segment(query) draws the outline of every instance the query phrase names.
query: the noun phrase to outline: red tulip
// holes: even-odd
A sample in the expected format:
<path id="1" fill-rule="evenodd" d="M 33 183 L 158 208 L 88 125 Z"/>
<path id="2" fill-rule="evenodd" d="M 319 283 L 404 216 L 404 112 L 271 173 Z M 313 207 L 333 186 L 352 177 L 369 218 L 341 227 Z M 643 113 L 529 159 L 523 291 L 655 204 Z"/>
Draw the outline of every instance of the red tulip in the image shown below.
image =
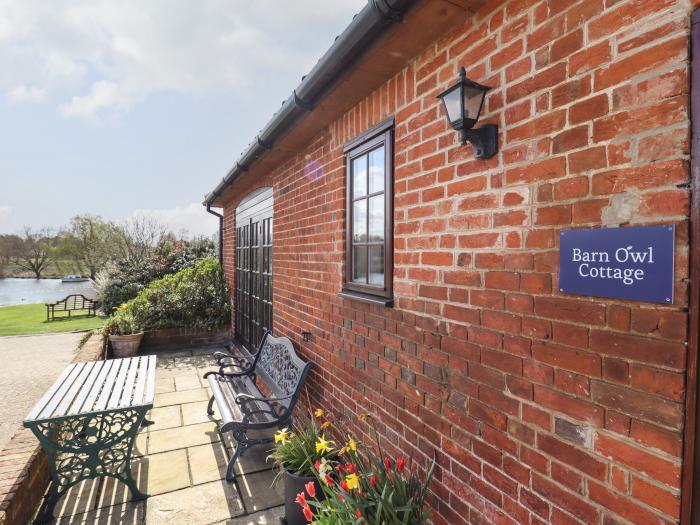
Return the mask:
<path id="1" fill-rule="evenodd" d="M 406 464 L 406 459 L 403 457 L 401 457 L 397 460 L 396 465 L 397 470 L 399 473 L 403 473 L 404 468 Z"/>
<path id="2" fill-rule="evenodd" d="M 362 514 L 359 508 L 356 508 L 356 517 L 358 518 L 362 518 Z"/>
<path id="3" fill-rule="evenodd" d="M 387 455 L 384 459 L 384 465 L 386 470 L 390 470 L 392 465 L 390 458 Z"/>
<path id="4" fill-rule="evenodd" d="M 314 466 L 317 472 L 320 472 L 321 468 L 321 464 L 319 460 L 317 460 L 314 464 Z"/>
<path id="5" fill-rule="evenodd" d="M 329 474 L 326 474 L 325 479 L 327 484 L 330 486 L 334 484 L 334 482 L 332 478 Z"/>
<path id="6" fill-rule="evenodd" d="M 296 498 L 295 500 L 302 508 L 308 506 L 308 503 L 305 496 L 304 492 L 299 492 L 301 493 L 298 493 Z"/>
<path id="7" fill-rule="evenodd" d="M 311 522 L 313 518 L 313 514 L 309 506 L 307 504 L 304 508 L 303 506 L 303 512 L 304 516 L 307 521 L 307 522 Z"/>
<path id="8" fill-rule="evenodd" d="M 315 485 L 313 481 L 311 481 L 304 485 L 306 486 L 305 487 L 306 491 L 310 498 L 315 498 L 316 495 L 315 486 Z"/>
<path id="9" fill-rule="evenodd" d="M 346 469 L 348 473 L 352 474 L 357 472 L 356 466 L 350 463 L 346 463 L 345 465 L 345 469 Z"/>
<path id="10" fill-rule="evenodd" d="M 345 480 L 342 480 L 340 485 L 342 489 L 346 491 L 347 492 L 349 492 L 349 489 L 347 484 Z"/>
<path id="11" fill-rule="evenodd" d="M 370 485 L 373 489 L 375 487 L 376 481 L 374 474 L 373 476 L 372 474 L 369 478 Z"/>

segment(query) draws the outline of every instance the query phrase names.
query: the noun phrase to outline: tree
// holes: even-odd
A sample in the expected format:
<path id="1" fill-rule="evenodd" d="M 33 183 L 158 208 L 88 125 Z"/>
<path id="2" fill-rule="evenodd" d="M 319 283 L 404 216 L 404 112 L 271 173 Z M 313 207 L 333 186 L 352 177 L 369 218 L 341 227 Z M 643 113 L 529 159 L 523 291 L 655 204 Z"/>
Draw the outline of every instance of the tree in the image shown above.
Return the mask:
<path id="1" fill-rule="evenodd" d="M 4 276 L 11 261 L 15 243 L 17 239 L 15 235 L 0 235 L 0 277 Z"/>
<path id="2" fill-rule="evenodd" d="M 119 259 L 127 263 L 137 263 L 142 260 L 151 255 L 159 245 L 168 232 L 167 227 L 154 218 L 144 215 L 137 215 L 120 225 L 115 227 L 115 245 L 119 252 Z"/>
<path id="3" fill-rule="evenodd" d="M 68 228 L 61 237 L 61 246 L 63 253 L 89 272 L 90 278 L 94 280 L 97 274 L 114 256 L 114 248 L 113 239 L 115 232 L 115 227 L 98 216 L 85 214 L 74 216 L 71 220 Z"/>
<path id="4" fill-rule="evenodd" d="M 51 234 L 49 229 L 34 230 L 29 227 L 25 227 L 20 235 L 15 238 L 11 250 L 11 260 L 19 269 L 33 273 L 38 280 L 51 262 L 55 253 L 55 239 Z"/>

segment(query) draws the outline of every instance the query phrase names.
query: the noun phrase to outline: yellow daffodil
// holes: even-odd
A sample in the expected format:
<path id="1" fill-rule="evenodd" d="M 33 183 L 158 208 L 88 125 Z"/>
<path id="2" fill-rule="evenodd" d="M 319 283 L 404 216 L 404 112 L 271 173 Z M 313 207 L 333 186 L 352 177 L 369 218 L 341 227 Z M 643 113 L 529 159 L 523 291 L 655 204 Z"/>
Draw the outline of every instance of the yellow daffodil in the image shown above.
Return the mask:
<path id="1" fill-rule="evenodd" d="M 369 416 L 367 413 L 361 413 L 359 416 L 360 421 L 364 423 Z"/>
<path id="2" fill-rule="evenodd" d="M 332 441 L 326 440 L 325 435 L 322 434 L 317 440 L 316 445 L 316 453 L 328 453 L 333 450 L 331 446 L 333 443 Z"/>
<path id="3" fill-rule="evenodd" d="M 284 428 L 275 433 L 274 438 L 275 443 L 280 443 L 283 445 L 287 443 L 289 436 L 288 428 Z"/>
<path id="4" fill-rule="evenodd" d="M 324 411 L 323 409 L 319 408 L 317 408 L 314 412 L 314 416 L 317 418 L 323 417 L 325 412 Z"/>
<path id="5" fill-rule="evenodd" d="M 357 450 L 357 444 L 354 439 L 350 437 L 348 442 L 339 452 L 340 455 L 343 455 L 349 452 L 356 452 Z"/>
<path id="6" fill-rule="evenodd" d="M 332 426 L 331 422 L 327 421 L 324 422 L 324 423 L 320 425 L 320 429 L 323 430 L 324 430 Z"/>
<path id="7" fill-rule="evenodd" d="M 357 474 L 354 473 L 349 475 L 345 478 L 346 484 L 349 490 L 358 489 L 360 485 L 359 480 L 359 476 L 358 478 Z"/>

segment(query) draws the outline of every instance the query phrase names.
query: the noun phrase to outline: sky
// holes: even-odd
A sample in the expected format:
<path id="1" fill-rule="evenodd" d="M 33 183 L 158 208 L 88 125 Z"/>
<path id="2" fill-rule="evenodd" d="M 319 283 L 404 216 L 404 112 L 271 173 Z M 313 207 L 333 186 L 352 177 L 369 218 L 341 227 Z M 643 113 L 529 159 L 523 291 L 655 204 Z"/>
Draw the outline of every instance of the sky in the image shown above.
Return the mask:
<path id="1" fill-rule="evenodd" d="M 244 149 L 364 4 L 366 0 L 32 0 L 0 0 L 0 233 L 15 233 L 23 228 L 60 227 L 76 214 L 89 213 L 120 222 L 136 214 L 155 216 L 176 232 L 185 229 L 194 235 L 215 233 L 219 222 L 201 207 L 202 197 L 216 186 Z"/>

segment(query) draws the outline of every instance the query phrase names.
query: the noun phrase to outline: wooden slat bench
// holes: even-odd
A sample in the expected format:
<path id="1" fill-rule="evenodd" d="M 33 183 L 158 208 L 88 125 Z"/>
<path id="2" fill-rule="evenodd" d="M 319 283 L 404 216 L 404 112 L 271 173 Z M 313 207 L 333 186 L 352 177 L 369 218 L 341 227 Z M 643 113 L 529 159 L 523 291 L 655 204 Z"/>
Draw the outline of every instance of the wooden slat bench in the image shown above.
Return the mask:
<path id="1" fill-rule="evenodd" d="M 97 305 L 95 300 L 88 298 L 81 294 L 72 294 L 54 303 L 46 303 L 47 313 L 47 321 L 54 321 L 56 318 L 56 313 L 67 312 L 69 319 L 71 316 L 72 312 L 76 312 L 87 311 L 86 316 L 90 317 L 94 317 L 96 314 Z M 64 317 L 66 316 L 59 316 L 59 318 Z"/>
<path id="2" fill-rule="evenodd" d="M 244 352 L 239 356 L 215 354 L 220 367 L 219 372 L 209 372 L 204 375 L 212 391 L 212 395 L 208 405 L 208 414 L 212 416 L 214 402 L 221 416 L 220 433 L 231 432 L 236 444 L 236 449 L 229 459 L 226 478 L 230 482 L 235 479 L 235 462 L 251 446 L 272 442 L 272 435 L 247 435 L 251 431 L 266 431 L 291 426 L 293 410 L 305 380 L 312 365 L 303 361 L 295 352 L 292 342 L 287 337 L 273 337 L 268 331 L 264 336 L 257 352 L 253 355 Z"/>
<path id="3" fill-rule="evenodd" d="M 154 399 L 156 356 L 141 356 L 133 358 L 77 363 L 67 367 L 52 386 L 30 411 L 24 421 L 24 426 L 30 428 L 40 442 L 47 456 L 51 470 L 52 481 L 45 507 L 35 522 L 44 523 L 53 519 L 53 509 L 60 498 L 69 488 L 83 480 L 104 476 L 113 477 L 125 483 L 130 490 L 134 499 L 142 499 L 147 496 L 139 491 L 133 478 L 130 463 L 133 446 L 140 426 Z"/>

